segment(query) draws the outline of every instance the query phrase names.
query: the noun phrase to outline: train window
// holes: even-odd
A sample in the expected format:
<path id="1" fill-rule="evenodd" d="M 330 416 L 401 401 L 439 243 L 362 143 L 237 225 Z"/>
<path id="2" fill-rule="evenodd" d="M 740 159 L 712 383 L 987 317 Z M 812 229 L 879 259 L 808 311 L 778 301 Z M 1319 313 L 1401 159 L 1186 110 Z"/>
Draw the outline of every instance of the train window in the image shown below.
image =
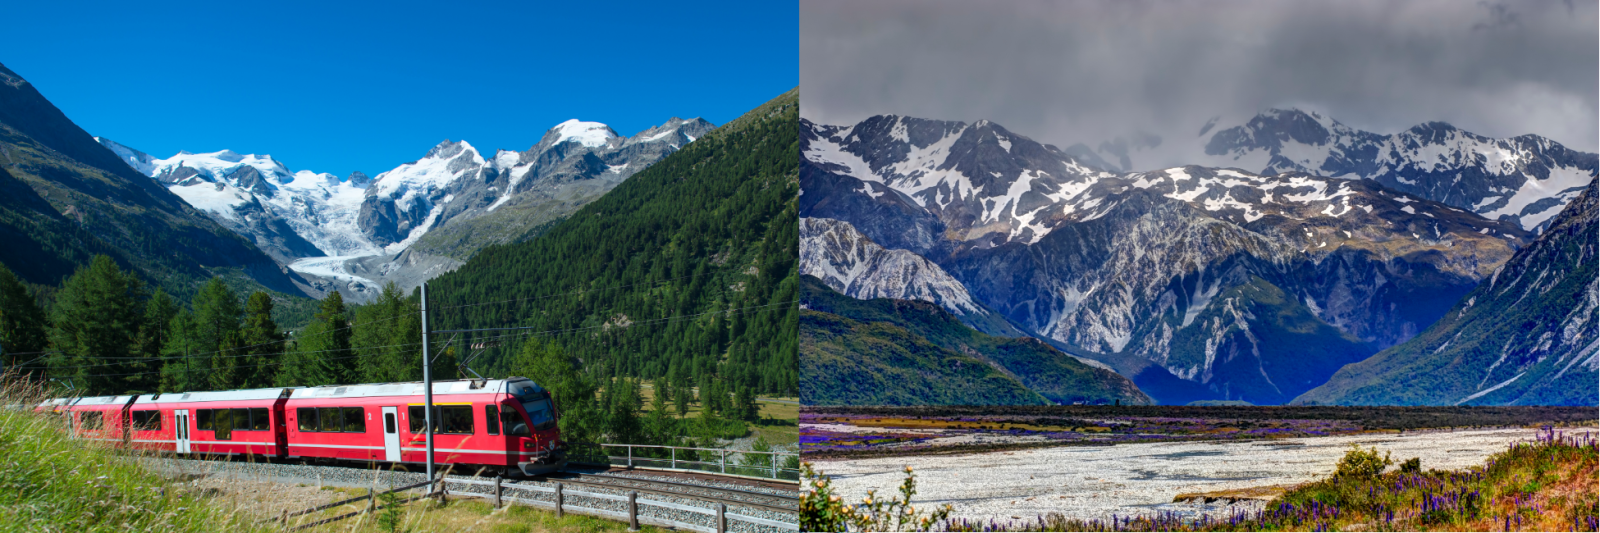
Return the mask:
<path id="1" fill-rule="evenodd" d="M 217 409 L 212 412 L 214 431 L 214 437 L 219 440 L 227 440 L 231 439 L 231 432 L 234 426 L 233 422 L 235 409 Z"/>
<path id="2" fill-rule="evenodd" d="M 300 431 L 318 431 L 318 422 L 317 409 L 313 408 L 297 408 L 297 423 Z"/>
<path id="3" fill-rule="evenodd" d="M 232 429 L 237 430 L 251 430 L 252 428 L 250 421 L 250 409 L 246 408 L 237 408 L 232 410 L 233 422 Z"/>
<path id="4" fill-rule="evenodd" d="M 250 408 L 251 430 L 260 431 L 268 430 L 270 425 L 270 420 L 267 408 Z"/>
<path id="5" fill-rule="evenodd" d="M 531 434 L 528 426 L 521 415 L 515 409 L 507 409 L 502 412 L 502 422 L 506 429 L 506 434 L 510 436 L 530 436 Z"/>
<path id="6" fill-rule="evenodd" d="M 554 419 L 550 409 L 550 403 L 548 399 L 540 399 L 540 400 L 524 404 L 524 408 L 527 410 L 531 423 L 535 429 L 546 429 L 554 424 Z"/>
<path id="7" fill-rule="evenodd" d="M 336 432 L 341 431 L 341 417 L 340 408 L 334 407 L 326 407 L 322 408 L 318 408 L 320 419 L 320 431 L 331 432 Z"/>
<path id="8" fill-rule="evenodd" d="M 202 430 L 213 430 L 213 412 L 209 409 L 201 409 L 196 411 L 195 424 L 195 429 Z"/>
<path id="9" fill-rule="evenodd" d="M 496 405 L 486 405 L 484 409 L 487 433 L 489 435 L 499 435 L 500 431 L 498 408 Z"/>
<path id="10" fill-rule="evenodd" d="M 474 433 L 473 424 L 473 416 L 471 406 L 452 406 L 439 406 L 443 423 L 439 432 L 450 434 L 470 434 Z"/>
<path id="11" fill-rule="evenodd" d="M 159 411 L 149 410 L 140 410 L 131 412 L 132 429 L 138 431 L 159 431 L 161 428 L 161 417 Z"/>
<path id="12" fill-rule="evenodd" d="M 365 433 L 365 418 L 364 409 L 360 407 L 346 407 L 342 409 L 344 421 L 343 426 L 343 431 Z"/>
<path id="13" fill-rule="evenodd" d="M 80 424 L 81 429 L 86 430 L 97 430 L 102 429 L 103 425 L 102 413 L 95 411 L 86 411 L 81 415 Z"/>
<path id="14" fill-rule="evenodd" d="M 391 434 L 396 433 L 396 429 L 395 418 L 394 414 L 386 413 L 384 414 L 385 420 L 386 433 Z"/>
<path id="15" fill-rule="evenodd" d="M 425 425 L 425 415 L 423 406 L 409 406 L 408 410 L 409 430 L 411 434 L 420 434 L 424 433 Z"/>

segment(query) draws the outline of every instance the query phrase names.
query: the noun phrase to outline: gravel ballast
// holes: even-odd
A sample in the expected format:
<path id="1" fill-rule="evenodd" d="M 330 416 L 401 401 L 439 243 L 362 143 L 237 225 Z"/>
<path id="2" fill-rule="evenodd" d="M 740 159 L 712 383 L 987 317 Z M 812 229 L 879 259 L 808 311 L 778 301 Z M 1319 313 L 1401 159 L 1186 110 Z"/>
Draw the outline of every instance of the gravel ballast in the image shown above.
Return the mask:
<path id="1" fill-rule="evenodd" d="M 374 487 L 380 490 L 427 481 L 424 473 L 368 469 L 343 466 L 291 463 L 274 463 L 166 458 L 143 458 L 149 466 L 167 475 L 194 478 L 217 476 L 265 483 L 360 488 Z M 640 493 L 637 498 L 704 508 L 713 515 L 642 504 L 638 505 L 640 516 L 694 524 L 714 528 L 715 503 L 696 498 Z M 563 488 L 566 504 L 626 514 L 627 502 L 572 494 L 574 491 L 626 496 L 630 489 L 621 486 L 615 489 L 567 483 Z M 702 485 L 711 488 L 727 488 L 795 497 L 795 492 L 743 484 L 634 472 L 609 472 L 608 475 L 645 481 L 661 480 Z M 554 493 L 533 488 L 554 488 L 554 481 L 505 479 L 502 496 L 554 504 Z M 446 479 L 446 489 L 452 496 L 474 496 L 490 498 L 493 486 L 448 482 L 454 480 L 492 481 L 494 477 L 482 477 L 449 475 Z M 797 514 L 729 503 L 726 512 L 793 524 L 797 522 Z M 743 533 L 773 533 L 786 530 L 728 518 L 728 530 Z M 706 491 L 703 495 L 732 500 L 743 499 L 771 504 L 766 498 L 751 498 L 729 493 Z M 679 487 L 654 487 L 674 492 L 695 491 Z"/>

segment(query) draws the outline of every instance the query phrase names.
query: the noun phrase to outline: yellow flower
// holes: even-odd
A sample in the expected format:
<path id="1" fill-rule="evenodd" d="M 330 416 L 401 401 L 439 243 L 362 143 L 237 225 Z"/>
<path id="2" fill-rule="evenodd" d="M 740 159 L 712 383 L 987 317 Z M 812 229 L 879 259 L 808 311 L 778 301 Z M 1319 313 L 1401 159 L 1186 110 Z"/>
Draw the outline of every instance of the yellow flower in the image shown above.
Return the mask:
<path id="1" fill-rule="evenodd" d="M 837 502 L 840 500 L 839 496 L 835 495 L 831 495 L 829 499 L 830 502 Z"/>

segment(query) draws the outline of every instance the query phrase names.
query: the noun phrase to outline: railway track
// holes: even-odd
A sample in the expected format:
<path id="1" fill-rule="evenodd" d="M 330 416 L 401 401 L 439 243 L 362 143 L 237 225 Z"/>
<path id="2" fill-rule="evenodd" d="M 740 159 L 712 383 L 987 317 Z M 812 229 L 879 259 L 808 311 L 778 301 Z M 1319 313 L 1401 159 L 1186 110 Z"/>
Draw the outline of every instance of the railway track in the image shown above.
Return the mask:
<path id="1" fill-rule="evenodd" d="M 740 514 L 770 521 L 761 526 L 742 524 L 738 531 L 771 532 L 795 531 L 798 509 L 798 486 L 792 483 L 759 481 L 742 478 L 726 478 L 712 474 L 626 470 L 583 471 L 575 469 L 529 478 L 504 478 L 500 480 L 504 496 L 549 502 L 556 482 L 566 487 L 568 504 L 607 509 L 614 513 L 627 511 L 626 504 L 583 496 L 584 492 L 610 495 L 612 499 L 636 491 L 643 502 L 648 499 L 678 504 L 678 509 L 641 505 L 641 516 L 705 525 L 710 520 L 702 513 L 710 513 L 717 503 L 726 505 L 730 517 Z M 283 460 L 195 459 L 149 457 L 145 459 L 165 468 L 166 473 L 197 477 L 217 475 L 283 483 L 300 483 L 357 488 L 407 485 L 427 480 L 422 472 L 393 469 L 391 465 L 293 461 Z M 449 494 L 462 497 L 492 498 L 495 476 L 483 472 L 452 471 L 447 467 L 443 481 Z M 698 514 L 683 506 L 698 507 Z"/>
<path id="2" fill-rule="evenodd" d="M 770 492 L 711 486 L 707 484 L 652 478 L 665 476 L 624 476 L 605 474 L 570 472 L 562 472 L 544 477 L 544 481 L 630 491 L 709 501 L 735 506 L 745 506 L 780 512 L 798 512 L 798 495 L 774 494 Z"/>

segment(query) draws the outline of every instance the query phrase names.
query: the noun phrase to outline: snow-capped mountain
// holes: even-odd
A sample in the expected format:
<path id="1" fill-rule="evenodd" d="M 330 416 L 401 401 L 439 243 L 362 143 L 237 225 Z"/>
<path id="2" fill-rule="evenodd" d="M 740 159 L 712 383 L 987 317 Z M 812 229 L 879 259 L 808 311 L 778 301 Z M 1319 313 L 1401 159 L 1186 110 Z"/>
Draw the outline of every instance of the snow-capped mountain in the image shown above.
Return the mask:
<path id="1" fill-rule="evenodd" d="M 1318 384 L 1341 366 L 1416 335 L 1527 241 L 1520 227 L 1383 187 L 1378 182 L 1289 173 L 1274 175 L 1192 166 L 1139 173 L 1115 173 L 1093 168 L 1068 153 L 982 121 L 972 124 L 879 116 L 845 128 L 802 122 L 801 217 L 841 219 L 883 247 L 907 249 L 935 262 L 965 287 L 976 302 L 996 310 L 1020 327 L 1118 367 L 1163 402 L 1239 397 L 1257 403 L 1281 403 Z"/>
<path id="2" fill-rule="evenodd" d="M 1354 129 L 1321 114 L 1293 109 L 1270 109 L 1242 124 L 1217 130 L 1203 146 L 1210 159 L 1196 162 L 1214 166 L 1232 166 L 1265 173 L 1295 171 L 1344 178 L 1372 179 L 1386 187 L 1468 210 L 1491 219 L 1508 219 L 1531 231 L 1537 231 L 1597 176 L 1597 154 L 1575 151 L 1538 135 L 1526 135 L 1497 140 L 1468 132 L 1443 122 L 1428 122 L 1394 134 L 1384 135 Z"/>
<path id="3" fill-rule="evenodd" d="M 241 154 L 228 150 L 206 153 L 182 153 L 160 160 L 105 138 L 96 139 L 136 170 L 159 181 L 171 191 L 228 228 L 251 239 L 275 259 L 301 273 L 329 280 L 317 290 L 341 289 L 360 302 L 385 281 L 396 281 L 406 288 L 457 266 L 478 247 L 520 239 L 536 224 L 560 219 L 628 177 L 714 128 L 708 121 L 675 119 L 625 139 L 603 124 L 570 120 L 548 130 L 536 146 L 524 152 L 500 151 L 488 159 L 466 141 L 443 141 L 418 159 L 372 177 L 356 172 L 342 180 L 332 174 L 292 170 L 269 155 Z M 419 244 L 428 234 L 442 228 L 454 236 L 443 243 Z"/>

